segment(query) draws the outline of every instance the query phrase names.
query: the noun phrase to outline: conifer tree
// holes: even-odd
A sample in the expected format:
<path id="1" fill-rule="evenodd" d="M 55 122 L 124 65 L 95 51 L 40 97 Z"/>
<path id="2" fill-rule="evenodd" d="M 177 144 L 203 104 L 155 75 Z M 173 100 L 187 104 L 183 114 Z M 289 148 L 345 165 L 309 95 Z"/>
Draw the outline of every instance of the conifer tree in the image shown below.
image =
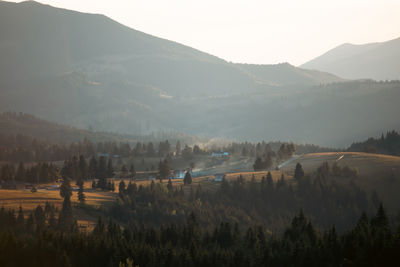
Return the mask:
<path id="1" fill-rule="evenodd" d="M 79 160 L 79 174 L 78 179 L 86 180 L 88 175 L 88 168 L 86 160 L 84 156 L 82 155 L 80 155 Z"/>
<path id="2" fill-rule="evenodd" d="M 39 205 L 38 205 L 34 212 L 34 216 L 36 224 L 39 229 L 43 229 L 43 228 L 45 225 L 45 220 L 46 220 L 44 212 L 41 206 Z"/>
<path id="3" fill-rule="evenodd" d="M 62 181 L 62 183 L 60 187 L 60 196 L 63 198 L 67 197 L 65 196 L 71 197 L 72 193 L 72 189 L 70 183 L 70 179 L 68 177 L 64 177 Z"/>
<path id="4" fill-rule="evenodd" d="M 107 168 L 107 178 L 109 178 L 113 177 L 114 172 L 113 163 L 111 158 L 108 159 Z"/>
<path id="5" fill-rule="evenodd" d="M 70 179 L 65 177 L 64 176 L 63 182 L 60 188 L 60 194 L 64 199 L 63 203 L 62 208 L 59 215 L 59 226 L 60 230 L 67 231 L 71 231 L 71 228 L 74 222 L 74 218 L 73 217 L 71 199 L 72 193 L 72 189 L 70 183 Z"/>
<path id="6" fill-rule="evenodd" d="M 98 173 L 98 182 L 97 187 L 101 188 L 101 189 L 105 190 L 107 186 L 107 165 L 105 157 L 101 156 L 99 160 Z"/>
<path id="7" fill-rule="evenodd" d="M 103 235 L 105 232 L 106 227 L 105 226 L 103 219 L 101 216 L 99 216 L 98 221 L 94 229 L 93 230 L 93 234 L 98 235 Z"/>
<path id="8" fill-rule="evenodd" d="M 300 180 L 304 177 L 304 171 L 301 164 L 299 163 L 297 163 L 295 169 L 295 171 L 294 176 L 295 180 L 299 181 Z"/>
<path id="9" fill-rule="evenodd" d="M 130 169 L 129 171 L 132 179 L 134 179 L 136 175 L 136 171 L 134 165 L 135 164 L 131 164 Z"/>
<path id="10" fill-rule="evenodd" d="M 167 159 L 164 159 L 164 161 L 160 161 L 159 168 L 159 173 L 160 179 L 164 179 L 168 177 L 170 174 L 170 170 L 171 172 L 170 168 L 169 163 Z"/>
<path id="11" fill-rule="evenodd" d="M 190 172 L 187 171 L 184 177 L 184 184 L 187 185 L 192 183 L 192 177 L 190 173 Z"/>
<path id="12" fill-rule="evenodd" d="M 124 181 L 122 179 L 119 184 L 119 195 L 121 196 L 125 193 L 126 189 L 126 186 Z"/>
<path id="13" fill-rule="evenodd" d="M 168 181 L 167 188 L 169 192 L 172 192 L 173 188 L 172 182 L 170 178 Z"/>
<path id="14" fill-rule="evenodd" d="M 18 181 L 25 181 L 26 177 L 26 173 L 25 170 L 24 165 L 21 161 L 18 166 L 15 179 Z"/>
<path id="15" fill-rule="evenodd" d="M 83 184 L 80 184 L 79 186 L 78 195 L 78 199 L 81 204 L 83 204 L 85 202 L 86 198 L 85 194 L 84 193 Z"/>
<path id="16" fill-rule="evenodd" d="M 89 162 L 88 173 L 89 171 L 89 175 L 93 180 L 93 178 L 97 178 L 98 176 L 98 164 L 96 158 L 97 157 L 92 156 Z"/>
<path id="17" fill-rule="evenodd" d="M 25 222 L 23 211 L 21 205 L 19 208 L 17 219 L 17 225 L 19 226 L 23 226 Z"/>
<path id="18" fill-rule="evenodd" d="M 273 181 L 272 177 L 271 172 L 268 172 L 267 175 L 266 179 L 266 183 L 268 188 L 273 188 Z"/>

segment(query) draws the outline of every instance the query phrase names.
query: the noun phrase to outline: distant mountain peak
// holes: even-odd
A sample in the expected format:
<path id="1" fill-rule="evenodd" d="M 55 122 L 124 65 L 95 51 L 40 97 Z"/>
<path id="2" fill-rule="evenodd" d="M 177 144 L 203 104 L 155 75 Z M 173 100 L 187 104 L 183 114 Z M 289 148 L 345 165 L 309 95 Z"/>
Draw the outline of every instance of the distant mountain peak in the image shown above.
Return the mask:
<path id="1" fill-rule="evenodd" d="M 318 57 L 307 62 L 300 66 L 300 67 L 308 69 L 314 69 L 329 72 L 348 79 L 364 79 L 387 80 L 396 80 L 400 79 L 400 38 L 396 38 L 385 42 L 376 42 L 364 44 L 358 44 L 344 43 L 330 50 Z"/>

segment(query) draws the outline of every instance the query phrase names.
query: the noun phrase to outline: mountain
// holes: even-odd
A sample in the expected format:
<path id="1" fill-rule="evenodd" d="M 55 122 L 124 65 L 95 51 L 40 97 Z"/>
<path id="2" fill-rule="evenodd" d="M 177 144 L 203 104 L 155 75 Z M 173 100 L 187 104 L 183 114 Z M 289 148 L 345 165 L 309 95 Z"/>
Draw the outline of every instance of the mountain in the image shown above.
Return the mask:
<path id="1" fill-rule="evenodd" d="M 350 79 L 366 79 L 366 78 L 378 80 L 400 80 L 400 38 L 384 42 L 359 45 L 346 43 L 341 45 L 310 61 L 302 65 L 301 68 L 312 69 L 316 69 L 336 74 L 338 76 Z"/>
<path id="2" fill-rule="evenodd" d="M 68 126 L 44 120 L 28 114 L 22 113 L 5 112 L 0 114 L 0 135 L 8 136 L 13 135 L 22 135 L 32 137 L 43 141 L 45 140 L 56 143 L 66 143 L 82 141 L 86 138 L 87 139 L 95 142 L 110 141 L 135 141 L 134 137 L 130 136 L 112 133 L 96 132 L 91 131 Z"/>
<path id="3" fill-rule="evenodd" d="M 241 65 L 230 63 L 216 57 L 180 44 L 152 36 L 126 27 L 102 15 L 79 13 L 30 1 L 19 3 L 0 2 L 0 57 L 4 60 L 0 62 L 1 109 L 26 112 L 44 118 L 84 128 L 91 127 L 97 130 L 115 131 L 142 134 L 171 128 L 170 123 L 165 121 L 163 113 L 172 103 L 172 98 L 181 99 L 186 98 L 234 95 L 257 92 L 273 86 L 282 87 L 293 84 L 303 86 L 343 80 L 327 73 L 323 77 L 319 71 L 304 71 L 289 65 L 281 72 L 282 66 L 276 65 L 266 66 L 262 73 L 246 69 Z M 288 78 L 276 80 L 273 73 L 281 73 L 280 76 L 293 75 L 294 81 Z"/>
<path id="4" fill-rule="evenodd" d="M 145 136 L 140 136 L 108 132 L 101 132 L 83 129 L 42 119 L 32 115 L 24 113 L 6 112 L 0 112 L 0 135 L 5 136 L 15 136 L 19 135 L 26 136 L 43 141 L 49 141 L 53 143 L 61 143 L 68 144 L 74 142 L 80 142 L 86 139 L 95 143 L 98 142 L 126 142 L 130 143 L 137 142 L 158 142 L 168 140 L 174 144 L 178 140 L 187 144 L 202 143 L 206 142 L 209 140 L 195 136 L 191 136 L 183 133 L 175 132 L 162 132 Z"/>
<path id="5" fill-rule="evenodd" d="M 310 86 L 315 85 L 331 83 L 342 81 L 344 81 L 343 79 L 339 79 L 338 77 L 326 72 L 324 72 L 299 68 L 289 64 L 290 63 L 280 63 L 282 64 L 270 65 L 242 64 L 234 64 L 246 72 L 253 77 L 255 81 L 259 83 L 268 84 L 274 86 L 302 86 L 306 85 Z"/>
<path id="6" fill-rule="evenodd" d="M 84 129 L 90 128 L 95 131 L 123 133 L 139 136 L 160 132 L 173 132 L 186 133 L 191 136 L 212 137 L 258 141 L 263 140 L 276 140 L 312 143 L 325 146 L 346 146 L 357 140 L 391 129 L 400 129 L 399 123 L 395 114 L 399 114 L 399 83 L 379 83 L 371 81 L 348 81 L 328 73 L 298 68 L 287 63 L 272 65 L 236 64 L 174 42 L 158 38 L 126 27 L 102 15 L 81 13 L 53 7 L 30 1 L 19 3 L 0 2 L 0 96 L 0 111 L 11 111 L 28 113 L 44 119 Z"/>

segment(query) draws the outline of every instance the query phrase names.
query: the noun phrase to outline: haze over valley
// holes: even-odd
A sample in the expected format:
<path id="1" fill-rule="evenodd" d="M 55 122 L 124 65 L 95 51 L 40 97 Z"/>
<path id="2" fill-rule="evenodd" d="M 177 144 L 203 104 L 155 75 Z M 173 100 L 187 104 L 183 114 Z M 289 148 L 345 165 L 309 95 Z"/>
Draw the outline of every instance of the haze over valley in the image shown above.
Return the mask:
<path id="1" fill-rule="evenodd" d="M 352 141 L 378 135 L 385 129 L 400 129 L 397 117 L 388 115 L 400 112 L 397 102 L 399 82 L 382 83 L 369 80 L 352 81 L 326 72 L 295 67 L 287 63 L 272 65 L 235 64 L 180 44 L 155 37 L 126 27 L 104 16 L 87 14 L 55 8 L 35 2 L 10 3 L 1 1 L 1 58 L 1 110 L 6 111 L 22 111 L 47 119 L 82 128 L 123 133 L 144 134 L 162 131 L 173 131 L 208 137 L 218 137 L 241 140 L 287 140 L 339 147 L 349 145 Z M 357 124 L 362 127 L 350 127 Z M 371 105 L 376 106 L 372 112 Z"/>
<path id="2" fill-rule="evenodd" d="M 137 267 L 192 267 L 215 266 L 227 267 L 292 266 L 396 266 L 400 253 L 400 39 L 381 40 L 398 32 L 400 4 L 391 0 L 320 1 L 316 0 L 270 2 L 254 0 L 232 2 L 225 0 L 214 2 L 109 0 L 87 1 L 42 0 L 59 7 L 31 1 L 17 3 L 0 1 L 0 266 Z M 296 61 L 273 64 L 254 64 L 283 57 Z M 344 43 L 314 58 L 324 47 Z M 135 24 L 154 31 L 147 33 L 135 29 Z M 308 55 L 313 55 L 305 64 L 295 66 Z M 365 44 L 350 44 L 358 40 L 373 40 Z M 226 55 L 241 61 L 231 62 Z M 186 44 L 209 49 L 196 49 Z"/>

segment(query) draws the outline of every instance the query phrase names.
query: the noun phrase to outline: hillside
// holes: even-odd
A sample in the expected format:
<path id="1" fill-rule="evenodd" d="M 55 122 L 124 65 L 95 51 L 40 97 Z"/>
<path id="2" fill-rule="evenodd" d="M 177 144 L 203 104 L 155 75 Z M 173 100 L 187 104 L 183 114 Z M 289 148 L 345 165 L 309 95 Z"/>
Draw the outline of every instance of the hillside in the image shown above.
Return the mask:
<path id="1" fill-rule="evenodd" d="M 358 45 L 346 43 L 332 49 L 320 56 L 300 66 L 303 68 L 319 70 L 329 72 L 344 78 L 353 79 L 364 79 L 387 80 L 400 80 L 400 38 L 396 39 L 379 43 L 373 43 Z"/>
<path id="2" fill-rule="evenodd" d="M 296 164 L 298 163 L 302 164 L 303 168 L 307 172 L 314 170 L 326 161 L 330 164 L 337 161 L 340 166 L 347 165 L 356 168 L 361 176 L 383 172 L 389 170 L 395 170 L 396 174 L 400 174 L 400 157 L 380 154 L 357 152 L 326 152 L 322 153 L 313 153 L 301 155 L 300 157 L 283 167 L 288 173 L 293 173 Z"/>
<path id="3" fill-rule="evenodd" d="M 303 167 L 306 173 L 314 172 L 323 162 L 328 162 L 331 168 L 334 161 L 341 167 L 348 166 L 357 170 L 359 176 L 354 178 L 344 177 L 340 177 L 334 178 L 337 183 L 348 183 L 350 180 L 362 188 L 370 192 L 376 191 L 380 199 L 382 199 L 387 207 L 395 211 L 397 211 L 400 198 L 398 192 L 400 188 L 400 157 L 380 154 L 357 152 L 328 152 L 324 153 L 314 153 L 301 155 L 301 156 L 283 167 L 283 171 L 293 174 L 296 164 L 300 163 Z"/>
<path id="4" fill-rule="evenodd" d="M 84 129 L 90 128 L 96 131 L 124 133 L 141 136 L 159 132 L 177 132 L 198 136 L 248 140 L 276 140 L 313 143 L 318 145 L 342 147 L 389 129 L 400 129 L 400 124 L 394 115 L 400 112 L 397 102 L 400 92 L 400 83 L 377 83 L 370 81 L 347 81 L 327 73 L 297 68 L 289 64 L 267 65 L 235 64 L 180 44 L 152 36 L 126 27 L 102 15 L 87 14 L 56 8 L 30 1 L 19 3 L 0 2 L 0 57 L 5 60 L 0 61 L 0 111 L 12 111 L 29 113 L 44 119 Z M 358 127 L 351 127 L 359 124 L 360 119 L 368 121 Z M 377 107 L 372 112 L 371 105 Z"/>
<path id="5" fill-rule="evenodd" d="M 281 63 L 283 64 L 271 65 L 240 64 L 236 64 L 237 66 L 251 75 L 257 82 L 262 83 L 268 84 L 276 86 L 296 86 L 307 85 L 309 86 L 322 84 L 344 81 L 344 80 L 336 76 L 326 72 L 323 72 L 294 67 L 288 63 Z"/>
<path id="6" fill-rule="evenodd" d="M 4 113 L 0 113 L 0 134 L 5 136 L 12 135 L 23 135 L 33 137 L 40 140 L 46 140 L 57 143 L 66 143 L 82 141 L 85 138 L 95 142 L 108 141 L 123 141 L 134 140 L 134 136 L 126 136 L 118 134 L 95 132 L 91 131 L 68 126 L 44 120 L 28 114 L 6 112 Z"/>
<path id="7" fill-rule="evenodd" d="M 371 137 L 364 141 L 360 142 L 356 142 L 351 145 L 346 151 L 359 152 L 363 152 L 376 153 L 387 154 L 391 155 L 400 156 L 400 135 L 396 131 L 386 132 L 386 135 L 382 134 L 380 138 L 375 138 Z"/>
<path id="8" fill-rule="evenodd" d="M 213 56 L 177 43 L 152 36 L 126 27 L 102 15 L 85 14 L 53 7 L 30 1 L 19 3 L 0 2 L 0 55 L 3 60 L 0 62 L 1 109 L 27 112 L 49 119 L 60 121 L 78 126 L 87 127 L 90 121 L 93 127 L 102 130 L 109 128 L 111 120 L 121 120 L 121 123 L 130 123 L 129 130 L 141 133 L 151 130 L 165 129 L 169 123 L 163 123 L 155 106 L 169 106 L 171 97 L 198 97 L 228 95 L 248 93 L 262 90 L 272 84 L 277 84 L 276 80 L 268 78 L 279 72 L 280 66 L 270 65 L 271 73 L 266 72 L 256 80 L 252 74 L 233 64 Z M 295 83 L 300 86 L 342 80 L 332 75 L 326 74 L 327 80 L 316 78 L 317 82 L 310 82 L 314 72 L 303 74 L 296 73 L 298 69 L 293 67 L 280 76 L 293 72 L 297 80 L 281 79 L 278 85 L 283 86 Z M 121 126 L 114 130 L 122 131 L 127 129 Z M 116 105 L 124 107 L 116 111 Z M 320 76 L 319 71 L 314 74 Z"/>

